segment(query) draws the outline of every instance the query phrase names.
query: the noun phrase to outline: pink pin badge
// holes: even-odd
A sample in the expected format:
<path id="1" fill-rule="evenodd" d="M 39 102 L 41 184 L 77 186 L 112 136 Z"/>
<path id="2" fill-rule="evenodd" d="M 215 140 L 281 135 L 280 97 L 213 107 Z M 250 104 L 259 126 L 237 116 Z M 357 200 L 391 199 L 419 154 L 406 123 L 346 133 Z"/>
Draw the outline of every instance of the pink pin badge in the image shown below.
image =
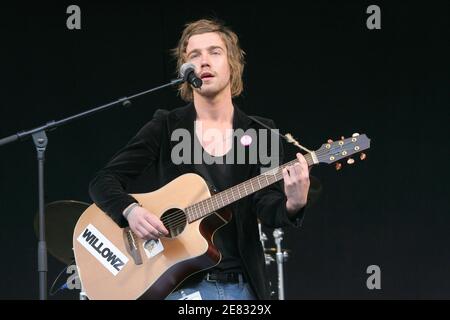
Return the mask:
<path id="1" fill-rule="evenodd" d="M 240 141 L 243 146 L 249 146 L 252 142 L 252 140 L 251 136 L 247 135 L 243 135 L 240 140 Z"/>

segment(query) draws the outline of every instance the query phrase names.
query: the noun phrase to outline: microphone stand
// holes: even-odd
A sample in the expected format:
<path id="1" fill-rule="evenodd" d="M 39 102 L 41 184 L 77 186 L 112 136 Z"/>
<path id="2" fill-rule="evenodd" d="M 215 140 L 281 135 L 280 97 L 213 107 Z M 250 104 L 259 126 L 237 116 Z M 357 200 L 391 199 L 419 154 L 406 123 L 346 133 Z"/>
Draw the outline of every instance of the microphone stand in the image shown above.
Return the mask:
<path id="1" fill-rule="evenodd" d="M 19 140 L 24 140 L 32 136 L 37 153 L 38 167 L 39 225 L 38 258 L 39 288 L 39 296 L 40 300 L 47 300 L 47 273 L 48 269 L 47 262 L 47 250 L 45 236 L 45 222 L 44 199 L 44 169 L 45 153 L 48 142 L 46 132 L 73 121 L 107 109 L 119 104 L 125 107 L 131 106 L 130 100 L 138 97 L 167 87 L 176 85 L 186 81 L 182 78 L 178 78 L 166 84 L 138 93 L 128 97 L 124 97 L 112 102 L 93 108 L 89 110 L 66 118 L 58 121 L 51 120 L 45 124 L 30 130 L 22 131 L 7 137 L 0 139 L 0 146 Z"/>
<path id="2" fill-rule="evenodd" d="M 285 299 L 284 294 L 284 284 L 283 263 L 285 258 L 284 257 L 283 252 L 281 248 L 281 242 L 283 239 L 283 235 L 284 233 L 282 229 L 278 228 L 273 231 L 273 235 L 276 245 L 277 248 L 276 257 L 278 273 L 278 292 L 279 300 L 283 300 Z"/>

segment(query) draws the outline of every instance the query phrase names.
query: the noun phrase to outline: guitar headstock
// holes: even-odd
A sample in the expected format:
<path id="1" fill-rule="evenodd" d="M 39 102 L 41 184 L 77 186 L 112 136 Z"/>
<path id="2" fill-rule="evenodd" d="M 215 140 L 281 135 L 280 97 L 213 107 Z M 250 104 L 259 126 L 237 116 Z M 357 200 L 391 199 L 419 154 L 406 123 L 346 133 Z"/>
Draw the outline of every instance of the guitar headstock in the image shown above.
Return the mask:
<path id="1" fill-rule="evenodd" d="M 342 165 L 339 161 L 347 158 L 347 164 L 352 164 L 356 161 L 350 157 L 358 153 L 360 159 L 363 160 L 366 158 L 366 154 L 361 152 L 370 148 L 370 139 L 364 134 L 360 135 L 356 133 L 351 136 L 353 137 L 347 138 L 341 137 L 341 140 L 333 141 L 328 139 L 327 143 L 322 145 L 319 149 L 315 151 L 316 156 L 319 163 L 325 163 L 329 164 L 336 163 L 336 169 L 339 170 L 341 169 Z"/>

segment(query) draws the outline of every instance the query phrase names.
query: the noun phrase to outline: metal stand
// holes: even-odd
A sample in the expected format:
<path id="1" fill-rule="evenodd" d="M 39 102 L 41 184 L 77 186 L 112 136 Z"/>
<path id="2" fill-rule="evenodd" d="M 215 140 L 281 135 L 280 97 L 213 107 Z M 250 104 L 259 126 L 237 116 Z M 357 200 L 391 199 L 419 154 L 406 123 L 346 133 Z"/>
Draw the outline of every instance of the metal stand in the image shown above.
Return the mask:
<path id="1" fill-rule="evenodd" d="M 265 257 L 265 263 L 267 267 L 273 262 L 277 261 L 278 286 L 278 300 L 285 300 L 284 291 L 284 278 L 283 263 L 287 260 L 289 255 L 287 250 L 283 250 L 281 246 L 281 242 L 283 239 L 284 231 L 280 228 L 278 228 L 273 231 L 273 236 L 275 241 L 276 247 L 276 259 L 273 258 L 271 253 L 275 252 L 273 247 L 268 249 L 265 247 L 265 243 L 268 239 L 266 235 L 262 230 L 260 221 L 258 224 L 260 239 Z M 271 296 L 275 293 L 271 290 Z"/>
<path id="2" fill-rule="evenodd" d="M 81 289 L 79 295 L 79 300 L 88 300 L 88 298 L 84 290 L 83 286 L 81 286 Z"/>
<path id="3" fill-rule="evenodd" d="M 79 300 L 89 300 L 87 296 L 82 283 L 81 280 L 79 273 L 78 267 L 76 265 L 76 271 L 78 280 L 80 281 L 80 285 Z"/>
<path id="4" fill-rule="evenodd" d="M 276 256 L 278 275 L 278 294 L 279 300 L 284 300 L 284 280 L 283 267 L 283 263 L 285 259 L 285 255 L 282 250 L 281 247 L 281 242 L 283 239 L 283 235 L 284 233 L 282 229 L 279 228 L 274 230 L 273 235 L 277 249 Z"/>
<path id="5" fill-rule="evenodd" d="M 45 131 L 39 131 L 31 135 L 36 148 L 38 164 L 38 195 L 39 217 L 39 230 L 38 253 L 38 263 L 39 285 L 39 300 L 47 300 L 47 273 L 48 269 L 47 260 L 47 249 L 45 235 L 45 219 L 44 196 L 44 172 L 45 152 L 48 141 Z"/>
<path id="6" fill-rule="evenodd" d="M 265 263 L 267 266 L 271 264 L 270 263 L 274 262 L 275 260 L 270 254 L 266 253 L 266 250 L 265 243 L 268 239 L 265 233 L 262 231 L 261 224 L 262 223 L 258 222 L 258 226 L 259 230 L 260 240 L 262 244 L 263 251 L 265 256 Z"/>

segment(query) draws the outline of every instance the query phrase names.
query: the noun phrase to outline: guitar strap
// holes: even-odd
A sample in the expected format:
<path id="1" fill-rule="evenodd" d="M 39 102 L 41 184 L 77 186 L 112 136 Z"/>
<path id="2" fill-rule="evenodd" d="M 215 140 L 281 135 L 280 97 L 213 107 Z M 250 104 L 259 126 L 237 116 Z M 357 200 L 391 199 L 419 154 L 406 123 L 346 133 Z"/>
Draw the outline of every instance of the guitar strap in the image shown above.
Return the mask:
<path id="1" fill-rule="evenodd" d="M 219 191 L 215 185 L 214 184 L 211 177 L 205 164 L 199 164 L 195 163 L 194 166 L 197 172 L 204 178 L 207 183 L 209 188 L 212 193 L 216 193 Z"/>

